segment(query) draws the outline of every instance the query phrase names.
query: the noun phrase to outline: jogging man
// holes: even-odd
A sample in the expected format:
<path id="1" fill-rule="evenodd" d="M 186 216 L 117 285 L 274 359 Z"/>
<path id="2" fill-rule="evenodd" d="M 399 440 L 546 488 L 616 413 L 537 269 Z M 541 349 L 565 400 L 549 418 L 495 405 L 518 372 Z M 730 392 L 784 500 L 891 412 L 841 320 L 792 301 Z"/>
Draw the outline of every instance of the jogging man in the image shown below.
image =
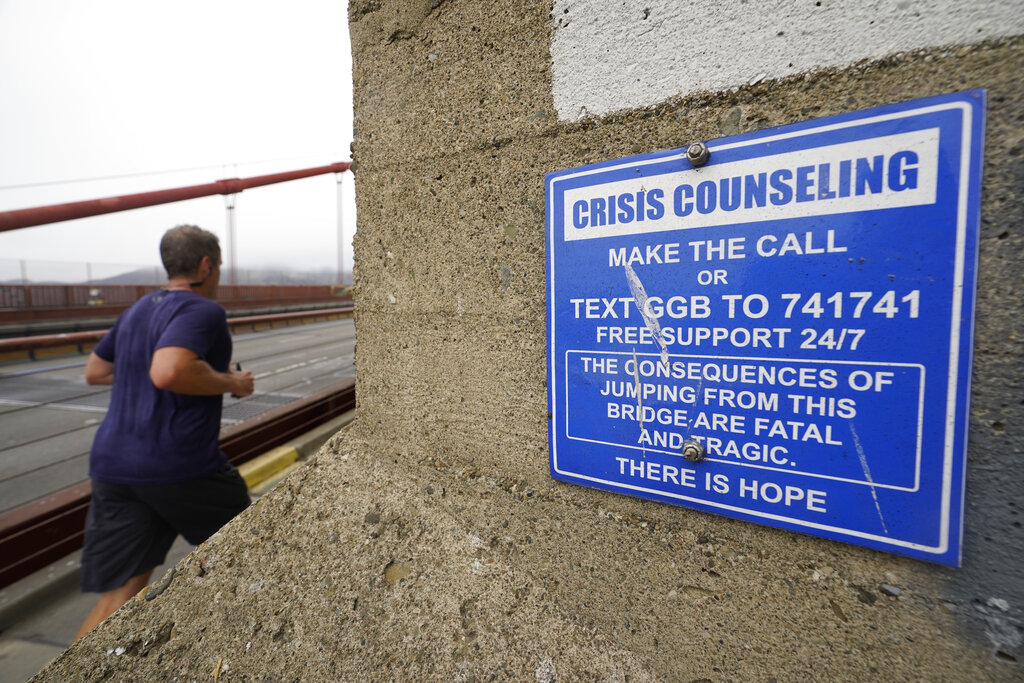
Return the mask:
<path id="1" fill-rule="evenodd" d="M 86 383 L 112 385 L 110 407 L 95 437 L 90 456 L 92 500 L 88 514 L 82 560 L 82 589 L 102 594 L 76 637 L 76 641 L 146 586 L 153 569 L 163 563 L 168 550 L 179 533 L 192 544 L 200 544 L 250 504 L 245 483 L 217 446 L 224 393 L 244 397 L 254 392 L 252 373 L 230 370 L 232 344 L 223 307 L 214 301 L 219 286 L 221 254 L 217 236 L 193 225 L 181 225 L 166 232 L 160 243 L 161 258 L 168 275 L 168 287 L 146 296 L 124 312 L 88 358 L 85 371 Z"/>

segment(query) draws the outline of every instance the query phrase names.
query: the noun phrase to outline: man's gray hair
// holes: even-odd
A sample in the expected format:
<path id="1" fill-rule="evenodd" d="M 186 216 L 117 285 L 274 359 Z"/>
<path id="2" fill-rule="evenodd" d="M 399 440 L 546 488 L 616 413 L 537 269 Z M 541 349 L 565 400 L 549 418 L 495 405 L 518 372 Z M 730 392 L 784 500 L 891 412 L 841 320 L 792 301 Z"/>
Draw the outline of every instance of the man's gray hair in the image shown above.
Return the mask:
<path id="1" fill-rule="evenodd" d="M 160 241 L 160 252 L 162 262 L 169 278 L 184 276 L 191 276 L 197 273 L 202 258 L 208 255 L 213 265 L 220 265 L 221 253 L 218 236 L 197 226 L 185 224 L 174 227 L 166 232 Z"/>

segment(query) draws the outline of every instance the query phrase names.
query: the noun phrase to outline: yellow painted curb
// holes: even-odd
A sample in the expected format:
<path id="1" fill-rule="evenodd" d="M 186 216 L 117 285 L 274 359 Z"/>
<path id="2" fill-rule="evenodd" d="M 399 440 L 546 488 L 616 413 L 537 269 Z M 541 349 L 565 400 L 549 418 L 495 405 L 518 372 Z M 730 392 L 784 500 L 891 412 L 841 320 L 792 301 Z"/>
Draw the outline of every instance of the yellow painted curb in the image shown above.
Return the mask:
<path id="1" fill-rule="evenodd" d="M 250 493 L 254 496 L 260 496 L 266 493 L 293 472 L 302 467 L 305 463 L 301 460 L 295 462 L 274 474 L 270 477 L 258 483 L 250 488 Z"/>
<path id="2" fill-rule="evenodd" d="M 292 464 L 298 459 L 298 450 L 292 446 L 280 446 L 265 453 L 243 464 L 238 467 L 239 472 L 250 489 Z"/>
<path id="3" fill-rule="evenodd" d="M 77 354 L 79 351 L 78 345 L 63 345 L 63 346 L 35 349 L 34 354 L 35 359 L 39 359 L 73 354 Z"/>

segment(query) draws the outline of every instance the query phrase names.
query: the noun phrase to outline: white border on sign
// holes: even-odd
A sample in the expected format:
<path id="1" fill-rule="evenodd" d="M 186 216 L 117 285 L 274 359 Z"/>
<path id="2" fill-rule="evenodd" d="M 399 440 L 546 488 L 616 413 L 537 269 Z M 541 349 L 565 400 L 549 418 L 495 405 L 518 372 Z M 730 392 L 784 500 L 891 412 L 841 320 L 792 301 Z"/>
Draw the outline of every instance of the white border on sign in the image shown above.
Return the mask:
<path id="1" fill-rule="evenodd" d="M 893 484 L 882 484 L 862 479 L 852 479 L 745 462 L 739 462 L 722 458 L 706 457 L 707 460 L 723 464 L 775 471 L 794 475 L 846 482 L 876 488 L 912 492 L 918 491 L 920 484 L 923 426 L 925 376 L 925 368 L 922 364 L 867 361 L 854 361 L 732 356 L 721 356 L 686 354 L 669 354 L 669 358 L 690 358 L 726 360 L 766 361 L 784 363 L 814 363 L 832 365 L 850 365 L 915 368 L 919 370 L 918 385 L 918 407 L 917 411 L 913 486 L 901 486 Z M 632 356 L 632 352 L 624 352 L 572 349 L 565 352 L 565 374 L 566 438 L 574 440 L 681 457 L 680 453 L 652 448 L 569 435 L 569 424 L 568 413 L 569 399 L 568 360 L 569 354 L 623 355 Z M 636 353 L 636 357 L 645 356 L 660 358 L 660 354 L 650 353 Z"/>
<path id="2" fill-rule="evenodd" d="M 710 147 L 711 152 L 788 139 L 846 128 L 945 111 L 960 110 L 962 114 L 962 128 L 958 202 L 956 222 L 956 239 L 951 308 L 949 373 L 947 383 L 945 441 L 943 447 L 943 470 L 939 538 L 939 544 L 934 546 L 768 513 L 761 512 L 684 496 L 677 496 L 682 500 L 741 514 L 873 541 L 883 544 L 908 548 L 932 554 L 944 554 L 949 547 L 951 493 L 957 400 L 956 392 L 959 357 L 967 218 L 967 200 L 973 118 L 971 106 L 964 102 L 955 101 L 946 103 L 842 122 Z M 665 157 L 597 168 L 557 177 L 550 182 L 547 228 L 550 242 L 551 264 L 549 302 L 550 337 L 549 341 L 551 369 L 555 368 L 555 238 L 553 226 L 555 185 L 567 180 L 617 169 L 664 162 Z M 662 491 L 578 474 L 560 469 L 558 465 L 556 440 L 551 441 L 551 457 L 554 470 L 564 476 L 606 485 L 615 488 L 663 496 L 669 495 Z M 553 424 L 558 424 L 557 401 L 551 402 Z M 558 396 L 557 387 L 549 387 L 552 396 Z M 552 383 L 557 378 L 551 371 Z"/>

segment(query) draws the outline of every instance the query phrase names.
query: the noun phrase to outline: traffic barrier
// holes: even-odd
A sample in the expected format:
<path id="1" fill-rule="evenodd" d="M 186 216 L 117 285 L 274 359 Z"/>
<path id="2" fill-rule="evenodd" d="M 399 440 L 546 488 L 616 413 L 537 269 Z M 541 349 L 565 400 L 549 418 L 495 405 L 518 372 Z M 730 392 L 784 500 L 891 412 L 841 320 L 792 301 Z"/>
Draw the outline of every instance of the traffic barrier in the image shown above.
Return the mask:
<path id="1" fill-rule="evenodd" d="M 115 317 L 143 296 L 159 289 L 161 285 L 100 285 L 0 284 L 0 324 L 19 323 L 70 319 Z M 352 302 L 351 287 L 342 285 L 221 285 L 218 289 L 217 301 L 227 309 L 250 309 L 271 306 L 288 306 Z"/>
<path id="2" fill-rule="evenodd" d="M 82 353 L 90 349 L 105 335 L 108 329 L 79 332 L 21 337 L 0 340 L 0 362 L 27 358 L 36 359 L 48 355 L 59 355 L 63 353 Z M 289 323 L 295 321 L 313 321 L 330 320 L 352 315 L 355 306 L 351 305 L 328 309 L 228 318 L 228 326 L 233 332 L 242 329 L 257 329 L 257 325 L 264 324 L 272 328 L 277 323 Z"/>

